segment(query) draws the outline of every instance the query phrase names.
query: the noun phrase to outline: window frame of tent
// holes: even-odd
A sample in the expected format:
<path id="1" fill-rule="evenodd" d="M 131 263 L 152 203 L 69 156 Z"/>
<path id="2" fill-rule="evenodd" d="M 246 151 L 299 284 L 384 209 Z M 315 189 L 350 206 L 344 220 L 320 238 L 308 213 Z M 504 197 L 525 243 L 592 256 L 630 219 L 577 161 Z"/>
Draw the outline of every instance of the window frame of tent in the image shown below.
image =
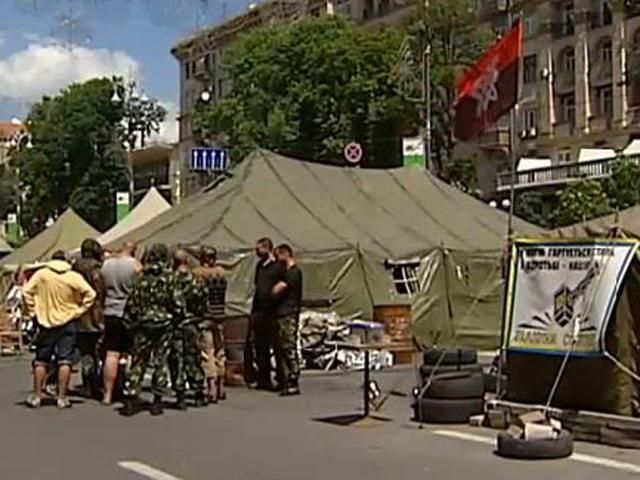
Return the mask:
<path id="1" fill-rule="evenodd" d="M 396 294 L 410 298 L 420 291 L 420 280 L 418 270 L 421 262 L 417 260 L 405 260 L 401 261 L 387 261 L 387 267 L 390 272 L 394 289 Z"/>

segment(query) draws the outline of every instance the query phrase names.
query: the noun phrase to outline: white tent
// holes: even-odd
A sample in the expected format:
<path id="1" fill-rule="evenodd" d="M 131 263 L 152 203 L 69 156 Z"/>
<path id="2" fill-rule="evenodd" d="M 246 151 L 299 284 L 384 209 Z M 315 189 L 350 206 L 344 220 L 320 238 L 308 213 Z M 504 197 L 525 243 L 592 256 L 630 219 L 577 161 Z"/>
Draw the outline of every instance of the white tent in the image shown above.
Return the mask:
<path id="1" fill-rule="evenodd" d="M 127 216 L 98 238 L 98 242 L 104 246 L 115 243 L 121 238 L 130 232 L 140 227 L 156 216 L 171 208 L 171 206 L 157 190 L 153 186 L 142 199 Z"/>

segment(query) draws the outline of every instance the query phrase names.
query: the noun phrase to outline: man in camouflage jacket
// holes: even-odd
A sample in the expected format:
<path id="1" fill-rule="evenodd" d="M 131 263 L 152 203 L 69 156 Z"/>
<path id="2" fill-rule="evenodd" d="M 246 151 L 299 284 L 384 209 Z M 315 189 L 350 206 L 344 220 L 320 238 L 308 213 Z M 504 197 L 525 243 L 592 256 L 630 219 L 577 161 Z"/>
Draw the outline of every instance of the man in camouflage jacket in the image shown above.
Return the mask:
<path id="1" fill-rule="evenodd" d="M 174 265 L 175 297 L 178 308 L 174 321 L 173 335 L 170 343 L 169 366 L 173 387 L 176 394 L 177 408 L 181 410 L 186 409 L 185 395 L 187 384 L 195 394 L 195 407 L 201 407 L 206 405 L 204 390 L 205 384 L 204 372 L 202 367 L 198 324 L 206 308 L 206 298 L 203 284 L 193 276 L 189 263 L 189 256 L 185 250 L 179 249 L 174 252 L 173 261 Z"/>
<path id="2" fill-rule="evenodd" d="M 168 381 L 167 374 L 167 358 L 173 331 L 174 320 L 179 307 L 176 303 L 174 276 L 169 267 L 169 251 L 166 245 L 156 244 L 151 247 L 145 259 L 143 271 L 134 282 L 125 310 L 124 318 L 133 334 L 132 362 L 126 374 L 124 391 L 126 398 L 122 414 L 129 416 L 134 413 L 135 405 L 146 370 L 151 366 L 152 372 L 152 383 L 153 403 L 151 409 L 151 415 L 162 415 L 162 395 L 166 393 Z"/>

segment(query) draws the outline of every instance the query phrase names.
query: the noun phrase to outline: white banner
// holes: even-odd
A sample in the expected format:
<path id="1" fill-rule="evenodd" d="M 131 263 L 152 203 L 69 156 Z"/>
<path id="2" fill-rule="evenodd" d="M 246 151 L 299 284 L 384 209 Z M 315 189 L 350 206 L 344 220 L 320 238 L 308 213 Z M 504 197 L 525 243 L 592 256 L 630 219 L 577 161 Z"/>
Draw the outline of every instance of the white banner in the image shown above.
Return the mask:
<path id="1" fill-rule="evenodd" d="M 507 349 L 554 354 L 563 353 L 570 349 L 575 337 L 578 339 L 572 351 L 579 354 L 599 354 L 609 318 L 614 310 L 616 297 L 637 246 L 636 241 L 553 241 L 545 242 L 515 241 L 509 278 L 508 301 L 505 320 Z"/>

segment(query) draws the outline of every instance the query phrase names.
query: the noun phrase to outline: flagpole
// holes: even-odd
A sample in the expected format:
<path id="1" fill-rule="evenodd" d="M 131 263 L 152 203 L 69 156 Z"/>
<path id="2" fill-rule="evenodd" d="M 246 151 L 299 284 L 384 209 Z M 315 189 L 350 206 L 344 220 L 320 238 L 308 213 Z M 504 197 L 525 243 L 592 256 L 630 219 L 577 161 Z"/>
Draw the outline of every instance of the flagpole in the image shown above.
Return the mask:
<path id="1" fill-rule="evenodd" d="M 516 102 L 509 115 L 509 153 L 510 175 L 509 204 L 507 226 L 507 250 L 505 258 L 506 267 L 504 270 L 506 274 L 504 280 L 503 303 L 503 322 L 506 314 L 508 287 L 508 282 L 512 260 L 513 234 L 513 223 L 515 208 L 515 189 L 517 162 L 516 147 L 517 123 L 517 119 L 516 115 L 518 107 L 521 68 L 518 68 L 518 75 L 516 93 Z M 498 399 L 501 397 L 503 364 L 506 360 L 505 355 L 505 324 L 503 324 L 501 330 L 501 335 L 499 351 L 498 369 L 496 383 L 496 395 Z M 513 15 L 511 8 L 508 9 L 508 24 L 512 29 Z M 521 10 L 520 15 L 520 22 L 524 18 Z M 519 57 L 518 62 L 522 62 Z"/>
<path id="2" fill-rule="evenodd" d="M 432 148 L 431 141 L 432 137 L 431 106 L 431 84 L 430 80 L 431 72 L 431 44 L 430 31 L 428 18 L 428 11 L 430 7 L 430 0 L 424 0 L 424 17 L 426 36 L 426 44 L 423 53 L 423 98 L 425 103 L 424 116 L 425 114 L 424 125 L 425 131 L 423 140 L 424 144 L 425 160 L 425 166 L 434 173 L 434 166 L 432 162 Z"/>

